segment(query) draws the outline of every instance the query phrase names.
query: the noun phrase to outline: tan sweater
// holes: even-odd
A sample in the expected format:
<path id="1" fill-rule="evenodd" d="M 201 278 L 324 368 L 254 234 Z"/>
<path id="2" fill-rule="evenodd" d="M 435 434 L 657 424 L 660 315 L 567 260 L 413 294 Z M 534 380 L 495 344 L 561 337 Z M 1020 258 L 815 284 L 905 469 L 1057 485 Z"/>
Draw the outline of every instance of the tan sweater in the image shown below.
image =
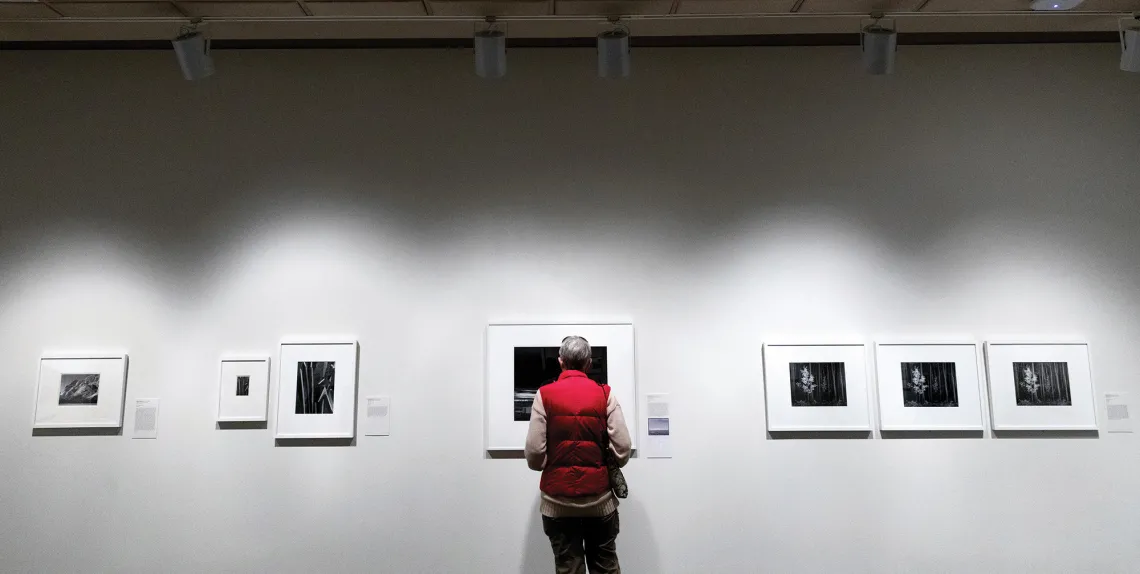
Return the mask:
<path id="1" fill-rule="evenodd" d="M 554 517 L 587 517 L 606 516 L 617 510 L 618 500 L 608 491 L 596 496 L 570 498 L 549 496 L 543 492 L 540 511 L 543 516 Z M 547 442 L 547 420 L 540 389 L 535 397 L 524 452 L 528 465 L 532 470 L 541 471 L 545 467 Z M 610 393 L 607 409 L 609 448 L 619 466 L 625 466 L 631 456 L 631 440 L 621 407 L 614 394 Z"/>

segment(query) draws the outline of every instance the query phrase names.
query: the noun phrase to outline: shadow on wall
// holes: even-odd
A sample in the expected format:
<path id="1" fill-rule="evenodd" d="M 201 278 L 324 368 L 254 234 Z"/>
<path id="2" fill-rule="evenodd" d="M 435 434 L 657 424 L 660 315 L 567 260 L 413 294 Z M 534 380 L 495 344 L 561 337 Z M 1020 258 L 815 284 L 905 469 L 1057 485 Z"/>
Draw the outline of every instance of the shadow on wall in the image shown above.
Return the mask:
<path id="1" fill-rule="evenodd" d="M 553 556 L 549 541 L 543 531 L 540 510 L 540 503 L 541 495 L 537 494 L 535 498 L 530 514 L 524 547 L 524 554 L 519 574 L 527 574 L 547 572 L 553 572 Z"/>
<path id="2" fill-rule="evenodd" d="M 623 571 L 652 573 L 661 572 L 659 551 L 648 516 L 643 505 L 635 497 L 620 502 L 620 532 L 617 545 L 619 558 Z M 542 520 L 539 510 L 540 498 L 536 496 L 532 509 L 526 538 L 520 574 L 541 574 L 554 572 L 553 556 L 549 541 L 542 529 Z"/>

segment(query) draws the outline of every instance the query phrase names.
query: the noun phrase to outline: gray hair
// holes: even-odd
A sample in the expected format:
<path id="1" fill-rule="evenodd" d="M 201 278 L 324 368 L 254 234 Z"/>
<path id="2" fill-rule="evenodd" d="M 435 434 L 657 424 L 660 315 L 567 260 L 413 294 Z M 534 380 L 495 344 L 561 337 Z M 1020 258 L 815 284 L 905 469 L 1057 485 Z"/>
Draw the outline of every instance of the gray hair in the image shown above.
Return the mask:
<path id="1" fill-rule="evenodd" d="M 591 360 L 592 352 L 589 342 L 584 338 L 580 336 L 569 336 L 562 340 L 559 356 L 565 369 L 582 371 L 588 368 Z"/>

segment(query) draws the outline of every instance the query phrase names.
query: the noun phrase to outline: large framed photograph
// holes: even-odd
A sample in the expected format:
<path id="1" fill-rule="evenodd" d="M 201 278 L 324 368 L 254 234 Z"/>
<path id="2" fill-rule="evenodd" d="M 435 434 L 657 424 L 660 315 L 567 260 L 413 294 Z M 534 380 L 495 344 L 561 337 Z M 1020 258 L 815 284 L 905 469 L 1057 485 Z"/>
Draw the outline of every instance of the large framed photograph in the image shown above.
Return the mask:
<path id="1" fill-rule="evenodd" d="M 280 439 L 313 438 L 351 438 L 355 437 L 358 345 L 355 340 L 305 340 L 301 342 L 286 342 L 281 345 L 279 369 L 276 437 Z"/>
<path id="2" fill-rule="evenodd" d="M 558 361 L 558 354 L 563 338 L 573 335 L 583 336 L 592 345 L 593 361 L 589 376 L 599 383 L 608 384 L 622 408 L 635 444 L 637 433 L 634 339 L 632 324 L 583 324 L 549 325 L 527 324 L 491 324 L 487 332 L 487 373 L 485 419 L 485 444 L 488 451 L 523 450 L 534 399 L 539 388 L 557 380 L 561 371 Z"/>
<path id="3" fill-rule="evenodd" d="M 992 425 L 993 430 L 1097 430 L 1097 425 L 1089 350 L 1087 343 L 1072 343 L 986 342 L 987 371 L 989 376 Z"/>
<path id="4" fill-rule="evenodd" d="M 221 363 L 219 383 L 219 397 L 217 422 L 263 422 L 267 420 L 270 365 L 270 357 L 250 357 L 228 356 L 222 358 Z"/>
<path id="5" fill-rule="evenodd" d="M 767 429 L 772 432 L 795 431 L 866 431 L 871 430 L 867 390 L 867 348 L 863 343 L 837 344 L 771 344 L 765 344 L 763 350 L 767 420 Z"/>
<path id="6" fill-rule="evenodd" d="M 38 429 L 53 428 L 114 428 L 123 426 L 123 414 L 128 366 L 128 356 L 123 354 L 70 353 L 45 355 L 40 360 L 33 427 Z"/>
<path id="7" fill-rule="evenodd" d="M 981 400 L 981 346 L 975 342 L 923 343 L 881 342 L 876 345 L 876 367 L 879 405 L 880 429 L 886 431 L 979 431 L 984 428 Z"/>

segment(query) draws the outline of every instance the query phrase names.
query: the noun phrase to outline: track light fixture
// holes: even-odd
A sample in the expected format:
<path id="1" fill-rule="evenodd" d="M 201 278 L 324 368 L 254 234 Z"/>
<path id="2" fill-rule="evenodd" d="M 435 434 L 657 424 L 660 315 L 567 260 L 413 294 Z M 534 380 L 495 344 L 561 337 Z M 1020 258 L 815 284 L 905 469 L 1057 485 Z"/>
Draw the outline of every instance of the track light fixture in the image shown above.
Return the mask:
<path id="1" fill-rule="evenodd" d="M 1074 9 L 1085 1 L 1083 0 L 1031 0 L 1030 4 L 1030 8 L 1035 11 L 1062 11 Z"/>
<path id="2" fill-rule="evenodd" d="M 475 59 L 476 74 L 482 78 L 500 78 L 506 75 L 506 34 L 498 29 L 495 17 L 489 17 L 486 20 L 487 28 L 476 32 L 474 37 Z"/>
<path id="3" fill-rule="evenodd" d="M 1127 72 L 1140 73 L 1140 13 L 1132 19 L 1122 19 L 1119 24 L 1121 48 L 1122 51 L 1120 63 L 1120 69 Z M 1125 25 L 1127 21 L 1129 25 Z"/>
<path id="4" fill-rule="evenodd" d="M 198 28 L 201 23 L 201 19 L 194 19 L 188 24 L 181 27 L 179 35 L 171 41 L 185 79 L 190 81 L 202 79 L 213 75 L 215 71 L 214 65 L 210 52 L 210 42 Z"/>
<path id="5" fill-rule="evenodd" d="M 861 29 L 861 37 L 862 62 L 866 72 L 873 75 L 888 75 L 893 73 L 897 46 L 897 32 L 892 22 L 889 27 L 883 24 L 883 16 L 879 14 L 872 14 L 873 22 Z"/>
<path id="6" fill-rule="evenodd" d="M 610 20 L 612 26 L 611 29 L 598 35 L 597 40 L 598 74 L 600 78 L 627 78 L 630 74 L 630 33 L 617 17 Z"/>

